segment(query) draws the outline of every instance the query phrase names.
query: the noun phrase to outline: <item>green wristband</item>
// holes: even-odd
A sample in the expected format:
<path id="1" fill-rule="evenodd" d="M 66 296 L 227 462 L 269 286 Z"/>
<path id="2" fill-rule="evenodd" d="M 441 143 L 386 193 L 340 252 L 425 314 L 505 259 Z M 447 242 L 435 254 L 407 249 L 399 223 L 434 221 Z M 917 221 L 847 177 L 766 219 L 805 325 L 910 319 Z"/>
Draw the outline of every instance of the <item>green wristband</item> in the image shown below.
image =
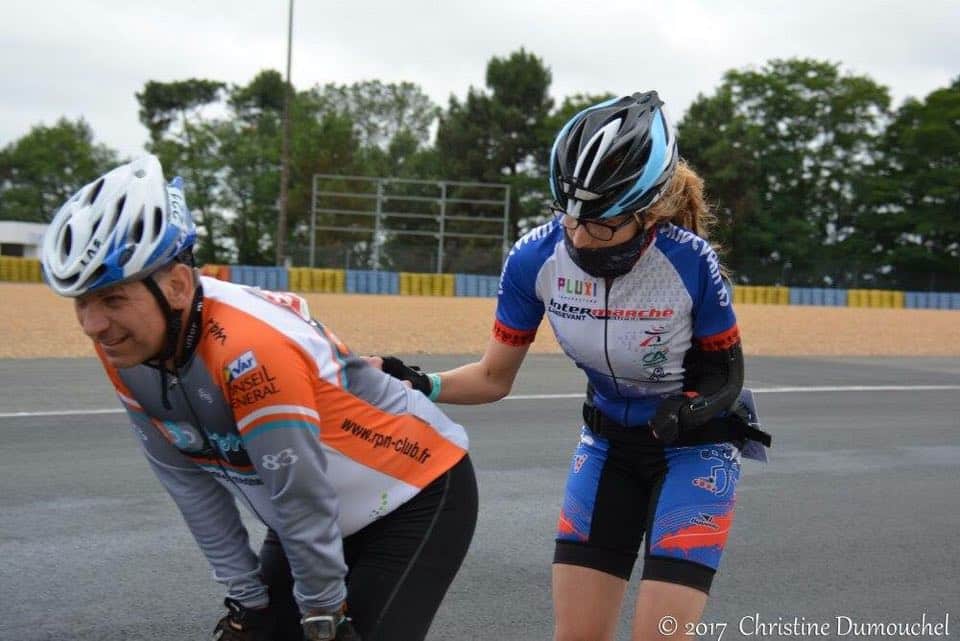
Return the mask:
<path id="1" fill-rule="evenodd" d="M 440 375 L 437 373 L 431 373 L 427 375 L 431 383 L 431 391 L 428 397 L 431 401 L 436 401 L 440 395 L 442 383 Z"/>

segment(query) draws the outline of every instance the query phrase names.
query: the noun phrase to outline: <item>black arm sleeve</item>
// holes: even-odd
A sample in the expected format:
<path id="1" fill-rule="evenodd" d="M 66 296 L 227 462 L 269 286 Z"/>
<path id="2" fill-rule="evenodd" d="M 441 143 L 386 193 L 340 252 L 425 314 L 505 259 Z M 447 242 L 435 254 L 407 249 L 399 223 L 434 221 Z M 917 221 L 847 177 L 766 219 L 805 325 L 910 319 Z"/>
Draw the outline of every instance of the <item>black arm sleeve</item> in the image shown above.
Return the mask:
<path id="1" fill-rule="evenodd" d="M 696 346 L 692 347 L 685 355 L 683 364 L 685 369 L 683 389 L 691 401 L 684 404 L 679 413 L 680 424 L 684 427 L 699 427 L 715 416 L 731 407 L 739 397 L 744 381 L 744 362 L 741 344 L 738 340 L 734 345 L 722 350 L 708 351 Z"/>

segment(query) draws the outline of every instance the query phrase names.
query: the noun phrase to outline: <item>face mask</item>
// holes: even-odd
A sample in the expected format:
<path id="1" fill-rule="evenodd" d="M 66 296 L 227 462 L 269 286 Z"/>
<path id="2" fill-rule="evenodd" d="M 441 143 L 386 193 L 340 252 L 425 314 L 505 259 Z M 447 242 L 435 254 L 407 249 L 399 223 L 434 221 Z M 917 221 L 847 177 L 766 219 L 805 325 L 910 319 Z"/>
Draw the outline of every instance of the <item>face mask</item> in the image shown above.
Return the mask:
<path id="1" fill-rule="evenodd" d="M 599 278 L 615 278 L 630 271 L 640 256 L 650 231 L 637 234 L 633 239 L 620 244 L 597 248 L 576 248 L 573 244 L 569 234 L 564 233 L 564 242 L 569 255 L 576 265 L 590 275 Z"/>

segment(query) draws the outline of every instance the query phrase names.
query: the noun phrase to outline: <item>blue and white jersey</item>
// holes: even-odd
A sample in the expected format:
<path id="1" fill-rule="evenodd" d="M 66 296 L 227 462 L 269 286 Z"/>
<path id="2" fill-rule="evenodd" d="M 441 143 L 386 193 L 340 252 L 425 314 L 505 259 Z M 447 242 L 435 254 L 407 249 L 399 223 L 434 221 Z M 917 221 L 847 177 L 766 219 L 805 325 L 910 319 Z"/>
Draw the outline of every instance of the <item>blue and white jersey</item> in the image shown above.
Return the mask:
<path id="1" fill-rule="evenodd" d="M 644 424 L 652 417 L 661 398 L 682 391 L 685 355 L 694 344 L 706 351 L 726 349 L 740 341 L 730 294 L 723 282 L 717 256 L 709 243 L 686 229 L 667 223 L 660 225 L 646 249 L 631 271 L 610 281 L 587 274 L 574 263 L 564 245 L 564 229 L 555 219 L 527 233 L 514 245 L 504 265 L 499 287 L 494 336 L 503 343 L 520 346 L 532 342 L 545 312 L 558 341 L 565 353 L 585 372 L 594 390 L 594 403 L 608 418 L 630 427 Z"/>

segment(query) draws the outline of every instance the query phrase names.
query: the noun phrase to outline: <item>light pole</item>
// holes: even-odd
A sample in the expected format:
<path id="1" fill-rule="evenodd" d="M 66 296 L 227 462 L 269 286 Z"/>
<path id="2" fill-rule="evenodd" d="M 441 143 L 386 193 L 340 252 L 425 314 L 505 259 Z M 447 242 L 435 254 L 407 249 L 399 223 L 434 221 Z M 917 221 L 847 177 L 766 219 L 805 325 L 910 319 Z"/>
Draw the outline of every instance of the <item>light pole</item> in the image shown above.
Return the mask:
<path id="1" fill-rule="evenodd" d="M 286 258 L 287 210 L 288 204 L 289 162 L 290 135 L 291 69 L 293 10 L 293 0 L 289 0 L 286 81 L 284 87 L 284 99 L 283 108 L 280 191 L 279 200 L 276 242 L 276 266 L 283 266 Z"/>

